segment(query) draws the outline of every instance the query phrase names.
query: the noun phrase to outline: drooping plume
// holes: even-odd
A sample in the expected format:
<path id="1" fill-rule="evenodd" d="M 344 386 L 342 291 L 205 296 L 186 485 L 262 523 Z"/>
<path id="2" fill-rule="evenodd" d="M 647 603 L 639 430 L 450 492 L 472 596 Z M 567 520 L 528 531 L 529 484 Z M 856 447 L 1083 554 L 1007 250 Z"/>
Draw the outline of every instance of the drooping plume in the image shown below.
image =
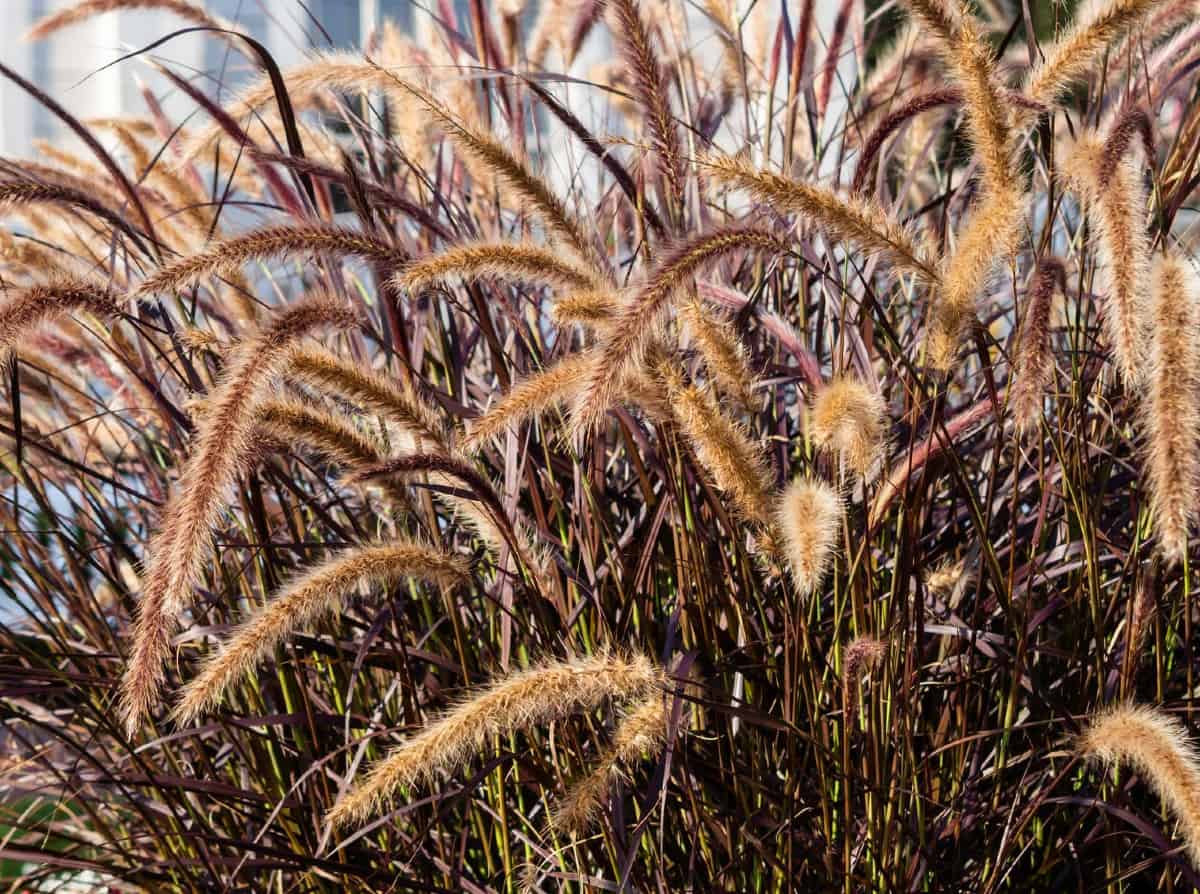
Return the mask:
<path id="1" fill-rule="evenodd" d="M 232 352 L 222 377 L 208 401 L 175 492 L 163 514 L 159 530 L 151 542 L 134 630 L 132 652 L 121 683 L 121 710 L 130 736 L 151 708 L 164 678 L 163 664 L 177 615 L 191 602 L 192 589 L 201 576 L 214 527 L 222 509 L 225 494 L 244 465 L 254 421 L 252 412 L 261 392 L 285 362 L 290 345 L 317 327 L 345 329 L 357 324 L 360 318 L 335 299 L 321 296 L 304 299 L 287 306 Z"/>
<path id="2" fill-rule="evenodd" d="M 813 403 L 811 416 L 813 440 L 818 447 L 831 450 L 837 455 L 842 466 L 864 477 L 871 477 L 882 459 L 887 433 L 886 405 L 881 394 L 861 380 L 847 375 L 835 379 L 819 391 Z"/>
<path id="3" fill-rule="evenodd" d="M 1054 373 L 1054 360 L 1049 339 L 1050 314 L 1056 285 L 1062 282 L 1065 274 L 1061 260 L 1050 256 L 1040 259 L 1027 291 L 1020 323 L 1019 340 L 1013 364 L 1013 382 L 1010 388 L 1009 404 L 1018 434 L 1025 434 L 1036 428 L 1042 417 L 1043 402 Z"/>
<path id="4" fill-rule="evenodd" d="M 1183 723 L 1156 707 L 1127 705 L 1104 712 L 1095 718 L 1081 740 L 1081 750 L 1109 767 L 1127 764 L 1146 780 L 1177 820 L 1191 860 L 1200 869 L 1200 759 Z"/>
<path id="5" fill-rule="evenodd" d="M 626 657 L 604 654 L 588 659 L 547 664 L 508 676 L 467 700 L 390 753 L 372 768 L 365 781 L 341 799 L 328 814 L 329 821 L 335 826 L 345 826 L 365 821 L 400 788 L 432 780 L 440 772 L 451 772 L 484 751 L 493 738 L 527 730 L 531 727 L 591 710 L 606 701 L 630 702 L 643 698 L 654 688 L 663 684 L 663 672 L 643 656 Z"/>
<path id="6" fill-rule="evenodd" d="M 387 586 L 404 577 L 411 577 L 441 584 L 450 584 L 467 579 L 468 571 L 465 561 L 418 543 L 396 542 L 351 548 L 292 580 L 261 609 L 240 625 L 187 685 L 174 711 L 176 722 L 185 724 L 218 705 L 230 687 L 251 670 L 290 634 L 340 612 L 347 596 L 360 585 Z"/>
<path id="7" fill-rule="evenodd" d="M 230 274 L 239 271 L 248 261 L 298 255 L 305 256 L 327 254 L 338 256 L 353 256 L 380 263 L 397 265 L 406 258 L 402 251 L 372 236 L 356 230 L 327 224 L 307 223 L 264 227 L 217 242 L 209 248 L 159 268 L 141 283 L 136 293 L 139 298 L 186 288 L 205 276 Z"/>
<path id="8" fill-rule="evenodd" d="M 16 290 L 0 304 L 0 353 L 14 347 L 21 338 L 39 325 L 57 317 L 77 311 L 85 311 L 105 319 L 116 318 L 121 312 L 121 299 L 102 285 L 85 280 L 58 278 L 45 283 Z"/>
<path id="9" fill-rule="evenodd" d="M 1103 297 L 1102 314 L 1105 336 L 1118 369 L 1127 387 L 1137 387 L 1146 372 L 1148 336 L 1146 329 L 1149 313 L 1150 245 L 1147 230 L 1147 196 L 1140 165 L 1135 155 L 1126 153 L 1110 158 L 1105 146 L 1092 136 L 1079 139 L 1062 169 L 1066 178 L 1085 203 L 1089 220 L 1096 234 L 1096 255 L 1099 267 L 1098 288 Z"/>
<path id="10" fill-rule="evenodd" d="M 786 243 L 764 228 L 735 225 L 711 231 L 682 244 L 663 256 L 642 287 L 622 306 L 598 352 L 589 380 L 574 408 L 574 420 L 577 430 L 589 430 L 596 427 L 632 372 L 641 367 L 660 320 L 678 293 L 691 285 L 695 276 L 704 269 L 736 251 L 779 253 L 786 251 Z"/>
<path id="11" fill-rule="evenodd" d="M 437 281 L 453 277 L 473 277 L 486 276 L 558 287 L 567 290 L 589 290 L 601 286 L 602 282 L 594 272 L 564 259 L 561 254 L 533 244 L 500 242 L 496 243 L 478 243 L 455 246 L 407 265 L 395 275 L 394 284 L 406 290 L 419 290 Z"/>
<path id="12" fill-rule="evenodd" d="M 1075 81 L 1085 76 L 1116 40 L 1143 21 L 1149 13 L 1164 5 L 1163 0 L 1089 0 L 1078 7 L 1071 28 L 1056 42 L 1043 50 L 1043 59 L 1031 73 L 1025 86 L 1025 92 L 1031 99 L 1047 105 L 1056 103 L 1064 91 Z"/>

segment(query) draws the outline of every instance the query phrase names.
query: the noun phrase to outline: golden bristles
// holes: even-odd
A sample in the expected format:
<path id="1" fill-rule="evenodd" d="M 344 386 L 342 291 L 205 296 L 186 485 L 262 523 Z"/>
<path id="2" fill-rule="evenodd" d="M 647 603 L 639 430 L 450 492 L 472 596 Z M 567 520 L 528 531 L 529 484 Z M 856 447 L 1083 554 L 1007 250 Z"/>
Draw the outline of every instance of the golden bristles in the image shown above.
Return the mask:
<path id="1" fill-rule="evenodd" d="M 787 559 L 797 590 L 803 595 L 812 594 L 820 585 L 832 563 L 842 520 L 843 504 L 840 495 L 827 483 L 816 479 L 796 478 L 779 497 L 776 512 L 776 522 L 782 534 Z"/>
<path id="2" fill-rule="evenodd" d="M 351 548 L 309 571 L 298 576 L 262 608 L 240 625 L 186 686 L 173 713 L 177 723 L 186 724 L 217 705 L 231 686 L 250 671 L 291 633 L 340 612 L 346 597 L 355 588 L 365 584 L 386 586 L 403 577 L 412 577 L 442 584 L 464 581 L 469 574 L 465 561 L 418 543 L 396 542 Z"/>
<path id="3" fill-rule="evenodd" d="M 1200 334 L 1200 298 L 1194 273 L 1181 258 L 1170 254 L 1156 257 L 1151 274 L 1151 332 L 1146 393 L 1141 405 L 1147 460 L 1146 467 L 1159 550 L 1168 563 L 1179 563 L 1186 557 L 1189 532 L 1196 522 L 1200 495 L 1200 369 L 1197 362 L 1197 347 Z"/>
<path id="4" fill-rule="evenodd" d="M 1146 780 L 1176 818 L 1193 865 L 1200 869 L 1200 760 L 1182 722 L 1153 706 L 1125 705 L 1103 712 L 1094 718 L 1080 740 L 1080 750 L 1111 768 L 1127 763 Z"/>
<path id="5" fill-rule="evenodd" d="M 337 802 L 327 817 L 334 827 L 364 822 L 401 788 L 432 780 L 441 772 L 452 772 L 478 754 L 483 753 L 493 739 L 594 709 L 605 701 L 632 702 L 643 698 L 653 689 L 663 684 L 663 672 L 645 657 L 602 654 L 591 658 L 545 664 L 507 676 L 456 707 L 376 764 L 363 782 Z"/>
<path id="6" fill-rule="evenodd" d="M 219 519 L 227 491 L 247 461 L 254 424 L 253 410 L 262 392 L 282 366 L 293 343 L 316 328 L 347 329 L 357 324 L 360 318 L 337 299 L 318 295 L 295 302 L 284 308 L 232 352 L 221 379 L 208 400 L 176 490 L 166 508 L 157 534 L 152 538 L 134 630 L 133 650 L 121 684 L 121 711 L 130 736 L 153 705 L 164 677 L 163 666 L 176 617 L 190 602 L 195 585 L 202 573 L 213 529 Z"/>
<path id="7" fill-rule="evenodd" d="M 843 376 L 835 379 L 818 392 L 812 406 L 811 415 L 813 440 L 818 447 L 831 450 L 837 455 L 841 465 L 866 478 L 873 476 L 883 458 L 887 429 L 886 404 L 878 391 L 860 380 L 849 376 Z"/>

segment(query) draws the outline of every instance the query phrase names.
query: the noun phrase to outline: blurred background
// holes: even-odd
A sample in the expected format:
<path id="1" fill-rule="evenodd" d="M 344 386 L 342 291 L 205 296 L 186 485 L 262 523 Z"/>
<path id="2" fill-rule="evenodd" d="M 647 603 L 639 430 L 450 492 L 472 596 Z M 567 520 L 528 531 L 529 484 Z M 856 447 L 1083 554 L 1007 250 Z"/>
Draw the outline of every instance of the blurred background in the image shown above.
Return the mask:
<path id="1" fill-rule="evenodd" d="M 140 89 L 144 83 L 157 95 L 170 116 L 180 120 L 191 110 L 183 100 L 175 107 L 173 93 L 150 66 L 134 61 L 103 68 L 125 53 L 136 51 L 188 25 L 170 13 L 156 10 L 125 10 L 106 13 L 42 41 L 26 42 L 25 35 L 34 22 L 70 4 L 73 0 L 0 0 L 0 58 L 82 119 L 145 114 L 146 106 Z M 382 21 L 388 18 L 408 29 L 418 6 L 411 0 L 207 0 L 200 4 L 266 45 L 282 68 L 296 62 L 312 50 L 362 46 Z M 224 42 L 202 34 L 182 35 L 155 49 L 151 57 L 170 64 L 178 73 L 193 72 L 211 95 L 224 97 L 254 74 L 240 54 L 231 52 Z M 22 89 L 0 78 L 0 153 L 6 156 L 30 156 L 37 140 L 58 140 L 64 126 Z M 453 0 L 462 21 L 466 18 L 467 0 Z"/>

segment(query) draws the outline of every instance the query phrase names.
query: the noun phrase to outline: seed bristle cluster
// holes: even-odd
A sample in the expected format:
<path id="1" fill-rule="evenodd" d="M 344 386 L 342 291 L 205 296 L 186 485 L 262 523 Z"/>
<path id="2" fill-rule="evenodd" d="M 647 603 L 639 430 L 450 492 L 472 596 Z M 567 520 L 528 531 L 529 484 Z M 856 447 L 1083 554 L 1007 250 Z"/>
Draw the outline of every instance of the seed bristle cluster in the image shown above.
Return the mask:
<path id="1" fill-rule="evenodd" d="M 294 579 L 257 612 L 239 626 L 185 687 L 173 712 L 177 724 L 188 724 L 217 705 L 231 686 L 267 656 L 290 634 L 340 612 L 348 595 L 361 585 L 386 586 L 404 577 L 412 577 L 440 584 L 449 584 L 465 580 L 469 574 L 465 561 L 417 543 L 394 542 L 352 548 Z"/>
<path id="2" fill-rule="evenodd" d="M 1148 362 L 1148 378 L 1142 409 L 1148 479 L 1160 552 L 1171 563 L 1181 562 L 1186 554 L 1189 534 L 1197 519 L 1200 488 L 1200 367 L 1197 363 L 1197 347 L 1200 336 L 1200 298 L 1194 273 L 1181 258 L 1168 254 L 1155 257 L 1151 274 L 1151 333 Z"/>
<path id="3" fill-rule="evenodd" d="M 833 560 L 839 536 L 843 513 L 843 499 L 828 483 L 816 479 L 796 478 L 779 497 L 776 509 L 776 522 L 782 534 L 788 564 L 796 587 L 801 595 L 809 595 L 815 592 L 828 572 Z"/>
<path id="4" fill-rule="evenodd" d="M 593 658 L 546 664 L 505 677 L 459 705 L 403 745 L 395 749 L 372 768 L 366 779 L 337 803 L 327 817 L 335 827 L 363 822 L 400 788 L 431 781 L 441 772 L 451 772 L 484 750 L 494 737 L 525 731 L 534 726 L 591 710 L 609 700 L 628 702 L 639 699 L 661 683 L 661 673 L 646 657 L 605 654 Z"/>
<path id="5" fill-rule="evenodd" d="M 1144 705 L 1122 705 L 1101 713 L 1094 718 L 1080 740 L 1080 750 L 1111 768 L 1127 764 L 1143 777 L 1175 817 L 1187 848 L 1188 855 L 1195 865 L 1200 866 L 1200 759 L 1184 725 L 1176 718 L 1155 707 Z"/>
<path id="6" fill-rule="evenodd" d="M 887 433 L 887 407 L 878 391 L 859 379 L 849 376 L 842 376 L 832 381 L 818 393 L 811 409 L 812 438 L 819 447 L 833 450 L 842 466 L 864 477 L 873 477 L 883 458 Z"/>

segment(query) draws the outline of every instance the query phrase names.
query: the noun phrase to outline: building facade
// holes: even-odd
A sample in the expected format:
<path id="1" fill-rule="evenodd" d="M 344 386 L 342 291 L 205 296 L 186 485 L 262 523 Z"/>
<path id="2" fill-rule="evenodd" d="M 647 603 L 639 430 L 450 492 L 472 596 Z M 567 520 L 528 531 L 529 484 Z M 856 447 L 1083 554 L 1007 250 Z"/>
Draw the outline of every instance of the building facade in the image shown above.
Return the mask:
<path id="1" fill-rule="evenodd" d="M 27 42 L 24 36 L 32 24 L 74 0 L 3 0 L 4 27 L 0 29 L 0 59 L 82 120 L 145 114 L 142 86 L 148 86 L 176 121 L 187 115 L 195 106 L 175 95 L 169 84 L 141 57 L 105 68 L 123 55 L 140 49 L 190 24 L 165 11 L 133 10 L 104 13 L 37 42 Z M 264 44 L 283 68 L 297 61 L 313 48 L 358 46 L 377 24 L 387 18 L 406 24 L 412 17 L 413 0 L 199 0 L 210 12 L 229 21 Z M 167 64 L 178 73 L 194 77 L 211 96 L 225 99 L 254 73 L 243 56 L 230 51 L 226 43 L 210 35 L 188 34 L 176 37 L 145 56 Z M 55 140 L 65 135 L 62 123 L 24 90 L 7 79 L 0 79 L 0 155 L 9 158 L 30 157 L 37 139 Z"/>

